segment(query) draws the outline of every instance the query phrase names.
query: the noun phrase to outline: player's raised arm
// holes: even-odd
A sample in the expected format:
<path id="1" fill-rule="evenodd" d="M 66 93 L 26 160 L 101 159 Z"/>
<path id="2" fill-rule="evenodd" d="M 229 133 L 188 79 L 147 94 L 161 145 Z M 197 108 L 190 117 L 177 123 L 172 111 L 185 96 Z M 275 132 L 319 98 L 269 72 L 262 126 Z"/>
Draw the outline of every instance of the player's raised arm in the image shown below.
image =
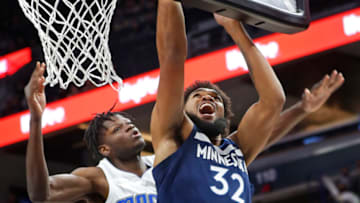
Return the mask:
<path id="1" fill-rule="evenodd" d="M 187 42 L 185 30 L 184 17 L 181 4 L 172 0 L 158 0 L 158 9 L 156 39 L 157 49 L 160 66 L 160 78 L 156 103 L 152 113 L 151 124 L 151 133 L 153 137 L 153 144 L 156 156 L 155 161 L 155 165 L 161 161 L 177 149 L 174 141 L 175 131 L 180 128 L 184 119 L 183 107 L 184 105 L 183 97 L 184 91 L 184 65 L 187 54 Z"/>
<path id="2" fill-rule="evenodd" d="M 44 83 L 45 79 L 43 75 L 45 68 L 45 64 L 37 62 L 36 67 L 29 82 L 25 88 L 25 93 L 30 112 L 30 135 L 27 146 L 26 159 L 26 169 L 27 189 L 29 196 L 32 201 L 47 201 L 56 200 L 60 201 L 75 200 L 93 189 L 90 181 L 86 178 L 78 176 L 78 174 L 84 174 L 84 172 L 76 172 L 77 174 L 69 175 L 61 175 L 49 177 L 49 175 L 44 153 L 42 132 L 41 125 L 42 116 L 46 105 L 46 101 L 43 82 Z"/>
<path id="3" fill-rule="evenodd" d="M 275 143 L 284 136 L 296 125 L 301 121 L 308 115 L 313 112 L 317 111 L 329 98 L 344 82 L 344 78 L 342 74 L 334 70 L 331 75 L 325 75 L 323 79 L 314 85 L 310 90 L 306 88 L 302 96 L 301 100 L 281 113 L 280 119 L 274 127 L 274 129 L 267 143 L 267 147 Z"/>
<path id="4" fill-rule="evenodd" d="M 263 149 L 268 140 L 274 125 L 278 118 L 282 109 L 285 99 L 284 93 L 281 85 L 272 68 L 248 35 L 243 25 L 235 20 L 215 14 L 215 18 L 220 25 L 222 25 L 238 46 L 242 52 L 249 68 L 250 75 L 257 91 L 259 96 L 258 102 L 251 106 L 243 118 L 239 125 L 236 133 L 231 135 L 231 137 L 239 146 L 243 152 L 248 166 L 251 163 L 259 152 Z"/>
<path id="5" fill-rule="evenodd" d="M 42 115 L 45 109 L 46 103 L 44 88 L 43 84 L 45 79 L 43 75 L 45 68 L 45 64 L 36 63 L 36 68 L 33 73 L 29 82 L 25 88 L 25 92 L 27 103 L 29 107 L 31 117 L 30 118 L 30 135 L 27 146 L 26 161 L 26 167 L 27 189 L 31 200 L 36 201 L 40 201 L 46 199 L 49 193 L 48 171 L 44 156 L 43 144 L 42 135 L 41 125 Z"/>

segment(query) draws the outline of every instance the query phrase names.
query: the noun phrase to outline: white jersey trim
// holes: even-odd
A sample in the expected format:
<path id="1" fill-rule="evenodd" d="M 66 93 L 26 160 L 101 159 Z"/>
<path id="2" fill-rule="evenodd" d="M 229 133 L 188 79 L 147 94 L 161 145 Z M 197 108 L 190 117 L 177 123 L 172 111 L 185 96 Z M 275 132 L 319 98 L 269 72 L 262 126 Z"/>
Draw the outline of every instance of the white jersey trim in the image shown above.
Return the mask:
<path id="1" fill-rule="evenodd" d="M 215 149 L 219 154 L 224 155 L 228 154 L 233 150 L 235 151 L 236 155 L 244 157 L 243 156 L 243 154 L 240 149 L 236 148 L 232 145 L 229 145 L 223 150 L 217 146 L 215 145 L 213 145 Z M 200 132 L 196 132 L 194 139 L 204 142 L 212 144 L 209 138 L 204 134 Z"/>
<path id="2" fill-rule="evenodd" d="M 143 193 L 156 194 L 155 182 L 152 176 L 152 167 L 154 159 L 154 155 L 152 156 L 147 156 L 141 157 L 145 164 L 150 167 L 143 175 L 144 176 L 140 177 L 135 174 L 117 168 L 106 158 L 102 159 L 97 166 L 102 170 L 105 175 L 107 181 L 109 186 L 109 191 L 105 203 L 113 203 L 118 201 L 119 196 L 123 196 L 121 198 L 131 197 Z M 120 184 L 114 180 L 120 178 L 124 181 Z"/>

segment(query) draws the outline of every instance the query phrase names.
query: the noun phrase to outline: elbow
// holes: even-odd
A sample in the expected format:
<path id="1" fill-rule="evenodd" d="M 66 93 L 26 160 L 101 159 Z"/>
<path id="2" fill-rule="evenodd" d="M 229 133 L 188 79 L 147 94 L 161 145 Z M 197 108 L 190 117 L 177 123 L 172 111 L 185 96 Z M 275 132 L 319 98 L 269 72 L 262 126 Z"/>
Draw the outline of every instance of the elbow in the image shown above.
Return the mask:
<path id="1" fill-rule="evenodd" d="M 281 106 L 281 110 L 282 109 L 286 101 L 286 98 L 284 92 L 282 91 L 277 97 L 276 101 L 277 105 Z"/>
<path id="2" fill-rule="evenodd" d="M 286 99 L 284 91 L 279 91 L 275 93 L 272 99 L 272 105 L 275 109 L 276 108 L 280 109 L 280 111 L 282 110 L 284 105 L 286 101 Z"/>
<path id="3" fill-rule="evenodd" d="M 273 95 L 272 97 L 265 100 L 261 100 L 260 98 L 260 103 L 262 103 L 268 107 L 270 110 L 271 108 L 273 112 L 278 111 L 279 113 L 281 112 L 286 101 L 285 95 L 283 94 L 275 94 L 277 95 Z"/>
<path id="4" fill-rule="evenodd" d="M 277 106 L 280 106 L 281 109 L 281 111 L 286 101 L 286 98 L 284 90 L 281 84 L 280 83 L 279 81 L 278 84 L 274 92 L 275 92 L 274 95 L 274 100 Z"/>
<path id="5" fill-rule="evenodd" d="M 272 99 L 275 106 L 278 106 L 282 108 L 286 101 L 286 99 L 284 91 L 280 83 L 279 86 L 272 92 L 274 92 L 273 95 L 273 99 Z"/>
<path id="6" fill-rule="evenodd" d="M 284 104 L 285 106 L 286 99 L 284 95 L 281 95 L 277 97 L 276 98 L 274 101 L 273 108 L 279 111 L 279 114 L 283 109 Z"/>

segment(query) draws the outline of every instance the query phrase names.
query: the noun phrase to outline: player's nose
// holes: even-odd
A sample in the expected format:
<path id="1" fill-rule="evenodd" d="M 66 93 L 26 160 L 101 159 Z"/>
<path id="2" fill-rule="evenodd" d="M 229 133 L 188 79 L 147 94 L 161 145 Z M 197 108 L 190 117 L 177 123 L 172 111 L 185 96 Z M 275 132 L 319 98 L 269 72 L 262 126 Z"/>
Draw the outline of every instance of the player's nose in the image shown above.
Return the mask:
<path id="1" fill-rule="evenodd" d="M 214 98 L 210 95 L 204 95 L 202 98 L 203 101 L 214 101 Z"/>

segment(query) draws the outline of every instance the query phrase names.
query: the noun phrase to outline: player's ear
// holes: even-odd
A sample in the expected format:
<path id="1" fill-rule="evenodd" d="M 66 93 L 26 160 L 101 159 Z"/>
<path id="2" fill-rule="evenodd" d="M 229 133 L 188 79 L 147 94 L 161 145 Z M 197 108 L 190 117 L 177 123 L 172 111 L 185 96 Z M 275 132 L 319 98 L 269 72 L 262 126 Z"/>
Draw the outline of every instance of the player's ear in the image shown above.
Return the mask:
<path id="1" fill-rule="evenodd" d="M 107 157 L 111 154 L 110 153 L 111 150 L 109 146 L 105 144 L 102 144 L 98 146 L 98 149 L 99 153 L 106 157 Z"/>

